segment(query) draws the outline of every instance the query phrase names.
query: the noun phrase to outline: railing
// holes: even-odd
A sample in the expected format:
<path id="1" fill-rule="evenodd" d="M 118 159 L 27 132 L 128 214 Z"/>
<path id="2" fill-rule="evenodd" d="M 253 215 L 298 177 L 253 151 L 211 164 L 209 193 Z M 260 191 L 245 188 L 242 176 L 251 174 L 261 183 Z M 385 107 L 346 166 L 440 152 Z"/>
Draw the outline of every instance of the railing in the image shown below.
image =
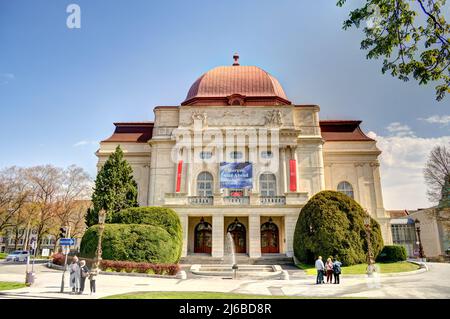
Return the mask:
<path id="1" fill-rule="evenodd" d="M 224 204 L 231 204 L 244 205 L 248 205 L 250 202 L 250 197 L 248 196 L 226 196 L 224 197 L 223 198 Z"/>
<path id="2" fill-rule="evenodd" d="M 191 196 L 193 197 L 189 197 L 189 204 L 192 205 L 213 205 L 214 199 L 214 197 L 212 196 Z"/>
<path id="3" fill-rule="evenodd" d="M 260 199 L 260 204 L 265 205 L 286 205 L 286 197 L 284 196 L 261 196 Z"/>

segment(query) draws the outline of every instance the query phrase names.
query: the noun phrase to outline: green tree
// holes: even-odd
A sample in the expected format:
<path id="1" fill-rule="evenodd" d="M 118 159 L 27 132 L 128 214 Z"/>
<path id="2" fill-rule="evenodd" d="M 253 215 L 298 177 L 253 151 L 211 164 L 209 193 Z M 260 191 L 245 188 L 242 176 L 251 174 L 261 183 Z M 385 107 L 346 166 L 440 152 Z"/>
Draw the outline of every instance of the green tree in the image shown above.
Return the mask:
<path id="1" fill-rule="evenodd" d="M 85 223 L 87 227 L 90 227 L 94 225 L 98 224 L 98 214 L 93 207 L 89 207 L 87 210 L 85 217 Z"/>
<path id="2" fill-rule="evenodd" d="M 361 49 L 368 50 L 366 58 L 371 59 L 384 58 L 382 72 L 389 72 L 393 76 L 405 81 L 409 80 L 411 76 L 421 84 L 426 84 L 432 81 L 439 83 L 436 87 L 436 100 L 441 101 L 450 89 L 450 24 L 446 20 L 445 15 L 449 10 L 446 0 L 366 0 L 364 6 L 350 12 L 349 17 L 344 23 L 343 28 L 347 29 L 353 26 L 359 29 L 362 23 L 366 23 L 364 30 L 365 38 L 361 43 Z M 342 7 L 347 0 L 338 0 L 337 5 Z"/>
<path id="3" fill-rule="evenodd" d="M 346 265 L 350 265 L 367 262 L 367 237 L 364 223 L 365 211 L 356 201 L 344 194 L 334 191 L 322 191 L 313 196 L 301 210 L 296 226 L 294 236 L 294 253 L 297 259 L 306 263 L 313 263 L 315 258 L 320 255 L 326 259 L 329 256 L 339 256 L 339 259 Z M 376 220 L 371 219 L 371 231 L 370 231 L 372 251 L 375 258 L 379 254 L 383 247 L 383 241 L 379 224 Z"/>
<path id="4" fill-rule="evenodd" d="M 137 184 L 133 178 L 133 172 L 131 167 L 127 161 L 123 157 L 123 152 L 119 146 L 117 146 L 116 150 L 107 160 L 97 175 L 94 191 L 92 196 L 93 208 L 94 211 L 90 213 L 96 215 L 93 219 L 96 223 L 98 220 L 98 211 L 103 210 L 107 211 L 106 222 L 110 222 L 112 213 L 120 211 L 127 208 L 138 207 L 137 196 Z M 89 219 L 92 221 L 92 215 Z"/>

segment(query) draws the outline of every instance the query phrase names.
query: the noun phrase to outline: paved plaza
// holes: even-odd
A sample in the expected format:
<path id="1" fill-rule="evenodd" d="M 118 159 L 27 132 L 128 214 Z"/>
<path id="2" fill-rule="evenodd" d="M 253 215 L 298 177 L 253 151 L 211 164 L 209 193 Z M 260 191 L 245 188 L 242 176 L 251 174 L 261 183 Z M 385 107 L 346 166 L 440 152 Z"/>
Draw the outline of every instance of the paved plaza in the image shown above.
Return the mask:
<path id="1" fill-rule="evenodd" d="M 369 279 L 362 275 L 343 276 L 340 285 L 315 285 L 315 277 L 306 275 L 304 271 L 289 268 L 290 280 L 237 280 L 213 278 L 194 278 L 190 276 L 187 280 L 128 276 L 98 275 L 97 284 L 97 293 L 94 297 L 88 294 L 82 295 L 70 295 L 68 286 L 69 278 L 68 274 L 65 280 L 66 286 L 65 293 L 60 293 L 60 287 L 62 272 L 57 270 L 47 268 L 45 265 L 35 265 L 36 280 L 33 286 L 9 291 L 0 291 L 0 298 L 68 298 L 93 299 L 118 294 L 141 291 L 194 291 L 221 292 L 283 296 L 292 296 L 330 298 L 342 297 L 373 298 L 450 298 L 450 264 L 426 263 L 429 270 L 407 274 L 384 276 Z M 25 265 L 13 265 L 0 262 L 0 281 L 12 281 L 23 282 L 25 278 Z M 89 282 L 85 290 L 89 292 Z"/>

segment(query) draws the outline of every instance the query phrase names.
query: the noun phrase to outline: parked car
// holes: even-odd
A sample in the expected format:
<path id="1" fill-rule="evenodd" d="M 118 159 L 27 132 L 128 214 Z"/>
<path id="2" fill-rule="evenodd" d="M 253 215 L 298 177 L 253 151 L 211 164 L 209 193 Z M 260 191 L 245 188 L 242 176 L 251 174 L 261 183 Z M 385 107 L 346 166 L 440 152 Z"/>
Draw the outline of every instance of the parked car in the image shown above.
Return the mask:
<path id="1" fill-rule="evenodd" d="M 6 259 L 7 263 L 8 261 L 19 262 L 25 262 L 29 256 L 29 252 L 28 251 L 18 250 L 16 251 L 14 251 L 7 256 Z"/>

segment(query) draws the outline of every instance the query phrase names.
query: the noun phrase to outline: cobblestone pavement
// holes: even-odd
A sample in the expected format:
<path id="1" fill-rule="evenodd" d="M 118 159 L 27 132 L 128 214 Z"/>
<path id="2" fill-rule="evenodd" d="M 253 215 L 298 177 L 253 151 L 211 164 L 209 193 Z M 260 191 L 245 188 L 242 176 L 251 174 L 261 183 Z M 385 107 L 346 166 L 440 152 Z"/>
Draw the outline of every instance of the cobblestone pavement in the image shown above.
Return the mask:
<path id="1" fill-rule="evenodd" d="M 65 279 L 65 293 L 60 293 L 62 272 L 48 268 L 43 265 L 35 265 L 36 280 L 33 286 L 9 291 L 0 291 L 0 298 L 6 299 L 13 298 L 69 298 L 90 299 L 131 292 L 142 291 L 199 291 L 226 292 L 280 296 L 294 296 L 328 298 L 342 297 L 375 298 L 450 298 L 450 264 L 428 263 L 429 271 L 407 275 L 393 276 L 382 276 L 371 278 L 364 276 L 342 276 L 340 285 L 329 284 L 315 285 L 315 276 L 307 276 L 302 270 L 288 269 L 291 280 L 234 280 L 208 277 L 198 278 L 189 276 L 187 280 L 126 276 L 99 275 L 97 281 L 97 289 L 98 293 L 94 296 L 89 295 L 89 282 L 86 283 L 86 295 L 70 295 L 68 286 L 69 278 L 67 272 Z M 25 282 L 25 265 L 11 265 L 0 261 L 0 281 L 10 281 Z"/>

